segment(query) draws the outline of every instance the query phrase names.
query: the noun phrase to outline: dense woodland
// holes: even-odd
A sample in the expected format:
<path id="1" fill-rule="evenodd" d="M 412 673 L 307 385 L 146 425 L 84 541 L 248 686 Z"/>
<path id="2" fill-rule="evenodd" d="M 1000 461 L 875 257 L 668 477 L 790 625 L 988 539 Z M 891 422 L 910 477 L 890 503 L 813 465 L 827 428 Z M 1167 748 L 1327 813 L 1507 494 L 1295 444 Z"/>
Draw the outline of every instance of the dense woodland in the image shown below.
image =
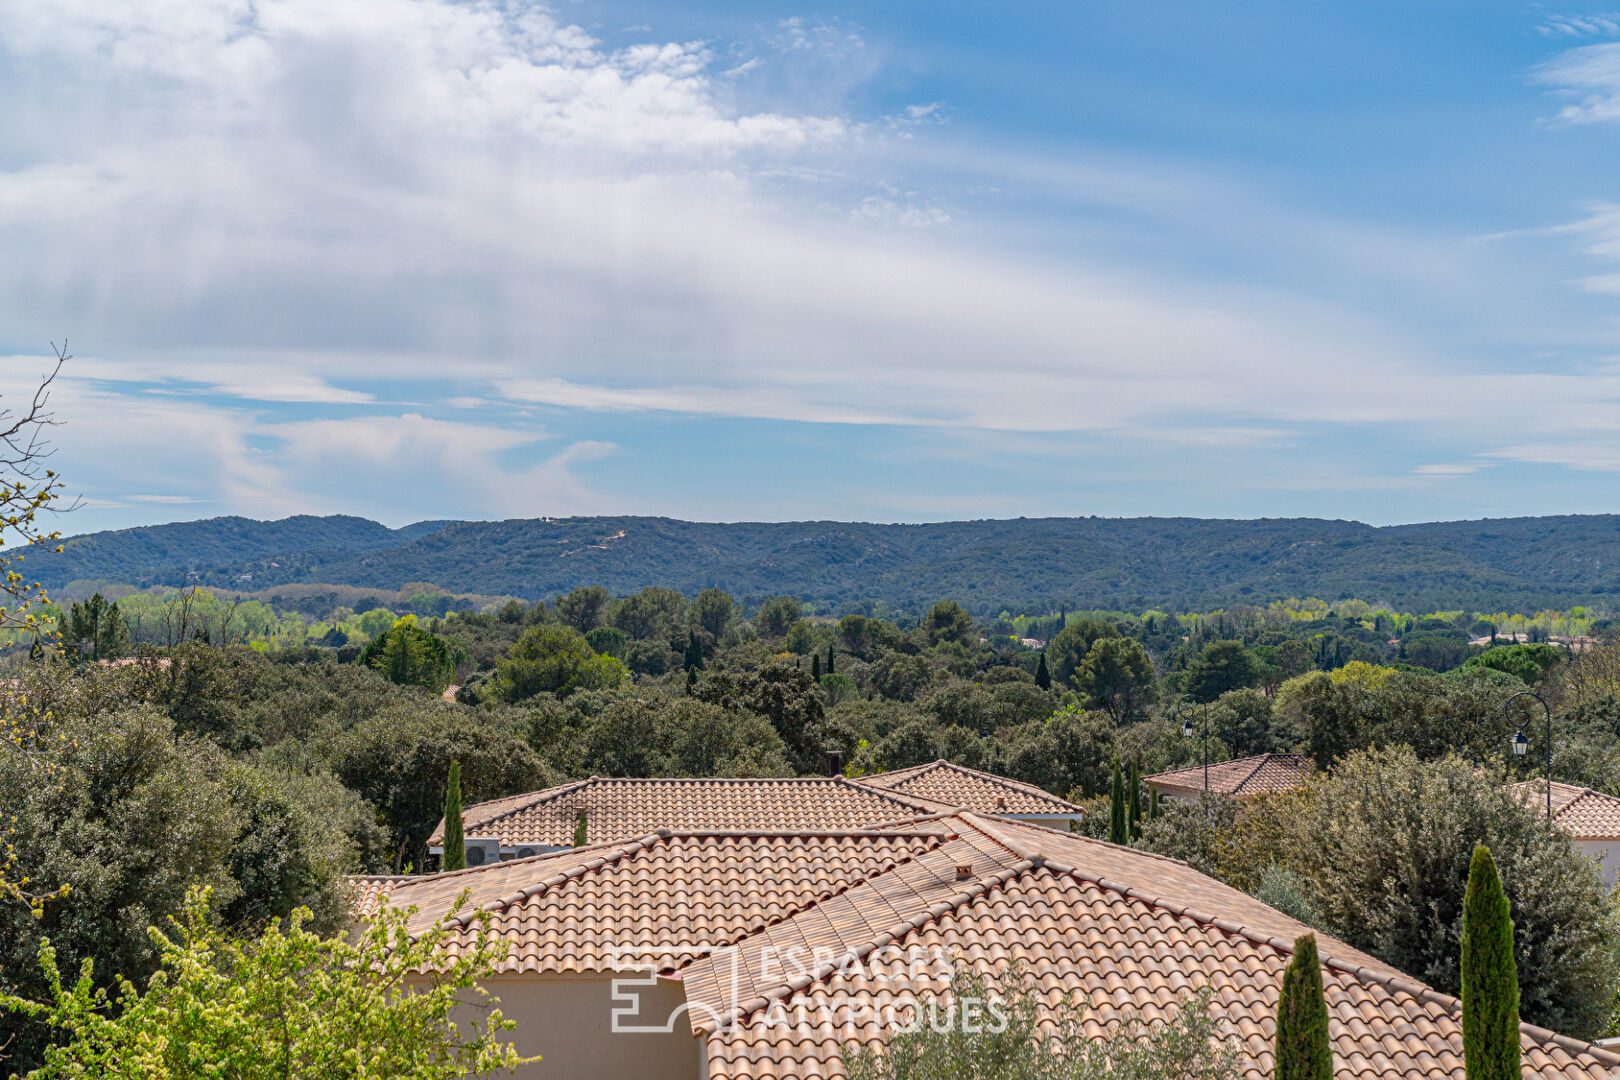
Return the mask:
<path id="1" fill-rule="evenodd" d="M 434 582 L 451 594 L 511 595 L 531 602 L 593 583 L 623 594 L 658 584 L 693 595 L 707 587 L 721 587 L 752 607 L 774 595 L 793 594 L 823 614 L 920 615 L 941 596 L 950 596 L 977 615 L 1081 608 L 1192 611 L 1277 601 L 1292 596 L 1357 597 L 1402 610 L 1530 610 L 1604 604 L 1620 593 L 1620 517 L 1595 515 L 1454 522 L 1376 528 L 1346 521 L 1057 518 L 891 525 L 833 522 L 699 524 L 663 518 L 615 517 L 419 523 L 397 531 L 354 517 L 298 517 L 272 522 L 225 518 L 93 534 L 70 539 L 60 555 L 32 560 L 28 570 L 54 591 L 73 586 L 76 597 L 110 583 L 249 589 L 324 582 L 392 593 L 414 582 Z"/>
<path id="2" fill-rule="evenodd" d="M 1530 753 L 1519 760 L 1506 753 L 1516 724 L 1532 714 L 1503 711 L 1509 693 L 1533 687 L 1555 708 L 1555 776 L 1620 793 L 1620 645 L 1604 642 L 1468 645 L 1481 620 L 1397 615 L 1351 604 L 1342 610 L 1244 609 L 1203 617 L 1075 612 L 1022 620 L 978 619 L 949 599 L 913 619 L 814 616 L 786 595 L 748 609 L 717 588 L 690 595 L 655 587 L 620 597 L 593 585 L 540 601 L 423 615 L 377 607 L 324 633 L 325 645 L 232 644 L 220 635 L 220 600 L 193 594 L 185 631 L 173 645 L 132 642 L 130 614 L 98 594 L 62 613 L 62 646 L 12 652 L 8 712 L 21 753 L 0 756 L 0 817 L 15 820 L 10 875 L 47 900 L 38 919 L 19 903 L 0 905 L 0 969 L 24 987 L 40 934 L 48 933 L 68 965 L 93 956 L 104 969 L 140 976 L 154 961 L 146 926 L 179 908 L 188 887 L 206 881 L 227 925 L 252 926 L 307 905 L 317 929 L 336 930 L 346 922 L 345 873 L 432 869 L 425 841 L 441 816 L 449 764 L 458 761 L 465 802 L 490 799 L 586 776 L 751 776 L 823 772 L 828 749 L 841 750 L 852 776 L 945 758 L 1026 781 L 1092 806 L 1101 831 L 1116 761 L 1137 762 L 1142 773 L 1269 750 L 1303 751 L 1325 766 L 1384 752 L 1420 786 L 1449 768 L 1447 794 L 1423 796 L 1430 810 L 1460 799 L 1484 800 L 1468 820 L 1491 833 L 1515 874 L 1514 849 L 1556 850 L 1559 903 L 1543 905 L 1580 939 L 1525 976 L 1527 1014 L 1587 1034 L 1607 1028 L 1620 930 L 1593 873 L 1501 790 L 1502 778 L 1534 775 L 1544 744 L 1541 724 L 1529 724 Z M 1267 898 L 1444 987 L 1447 957 L 1355 933 L 1366 913 L 1331 910 L 1326 899 L 1363 867 L 1321 868 L 1308 859 L 1311 804 L 1255 842 L 1232 807 L 1152 820 L 1143 840 Z M 1568 617 L 1599 636 L 1609 627 L 1581 612 Z M 1456 853 L 1424 850 L 1412 858 L 1450 860 Z"/>

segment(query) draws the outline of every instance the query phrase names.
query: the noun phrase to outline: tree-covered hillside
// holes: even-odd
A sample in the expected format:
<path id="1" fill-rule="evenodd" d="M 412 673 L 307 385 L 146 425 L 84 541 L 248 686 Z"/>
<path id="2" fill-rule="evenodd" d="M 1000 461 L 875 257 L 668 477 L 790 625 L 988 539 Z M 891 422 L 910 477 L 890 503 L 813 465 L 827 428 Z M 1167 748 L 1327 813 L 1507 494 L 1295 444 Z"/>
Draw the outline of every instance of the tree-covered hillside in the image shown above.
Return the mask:
<path id="1" fill-rule="evenodd" d="M 660 518 L 616 517 L 430 523 L 394 530 L 357 518 L 298 518 L 262 523 L 232 517 L 70 539 L 62 556 L 36 556 L 29 569 L 52 587 L 87 579 L 145 585 L 186 583 L 231 586 L 250 573 L 254 588 L 293 582 L 318 582 L 394 590 L 412 582 L 432 582 L 449 591 L 539 599 L 593 582 L 622 595 L 653 584 L 690 593 L 716 586 L 748 600 L 789 593 L 827 612 L 882 607 L 917 612 L 945 594 L 980 612 L 1089 608 L 1197 610 L 1304 595 L 1332 598 L 1355 596 L 1411 610 L 1470 608 L 1527 610 L 1606 602 L 1620 592 L 1620 517 L 1603 515 L 1508 519 L 1385 527 L 1317 519 L 1209 520 L 1185 518 L 991 520 L 914 525 L 819 522 L 713 524 Z"/>

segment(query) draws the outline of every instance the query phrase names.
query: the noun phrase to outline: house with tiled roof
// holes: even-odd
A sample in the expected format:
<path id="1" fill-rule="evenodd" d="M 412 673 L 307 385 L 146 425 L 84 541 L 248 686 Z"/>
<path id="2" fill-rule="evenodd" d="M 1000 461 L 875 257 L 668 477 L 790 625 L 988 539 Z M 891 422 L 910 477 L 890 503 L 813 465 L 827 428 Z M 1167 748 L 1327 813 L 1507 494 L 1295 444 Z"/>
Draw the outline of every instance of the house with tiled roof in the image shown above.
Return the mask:
<path id="1" fill-rule="evenodd" d="M 1601 871 L 1606 881 L 1613 886 L 1620 866 L 1620 798 L 1582 787 L 1556 782 L 1551 785 L 1551 809 L 1553 822 L 1568 835 L 1577 850 L 1600 862 Z M 1543 812 L 1548 805 L 1547 781 L 1538 779 L 1514 785 L 1512 790 L 1531 808 Z"/>
<path id="2" fill-rule="evenodd" d="M 663 829 L 636 838 L 443 874 L 362 881 L 363 916 L 383 903 L 418 906 L 411 925 L 420 929 L 445 913 L 464 890 L 509 952 L 488 986 L 517 1025 L 518 1049 L 545 1057 L 525 1075 L 670 1080 L 845 1077 L 844 1050 L 851 1043 L 879 1045 L 888 1020 L 905 1019 L 908 1003 L 947 989 L 949 972 L 973 969 L 996 978 L 1016 966 L 1050 1009 L 1064 1000 L 1084 1004 L 1088 1034 L 1105 1038 L 1128 1013 L 1158 1018 L 1205 986 L 1223 1030 L 1238 1046 L 1246 1077 L 1271 1077 L 1274 1018 L 1281 980 L 1303 924 L 1174 860 L 1022 822 L 955 811 L 922 815 L 869 830 Z M 1341 942 L 1318 934 L 1336 1077 L 1463 1080 L 1460 1004 Z M 1600 1078 L 1620 1067 L 1620 1056 L 1527 1024 L 1520 1031 L 1525 1077 Z M 479 923 L 463 912 L 452 948 L 466 948 Z"/>
<path id="3" fill-rule="evenodd" d="M 1241 798 L 1283 791 L 1303 784 L 1312 772 L 1311 762 L 1304 755 L 1268 753 L 1233 760 L 1196 766 L 1144 776 L 1142 782 L 1162 796 L 1186 799 L 1196 798 L 1205 792 Z"/>
<path id="4" fill-rule="evenodd" d="M 950 808 L 918 796 L 835 777 L 655 779 L 595 777 L 549 789 L 468 806 L 462 811 L 469 865 L 548 853 L 571 847 L 577 823 L 583 813 L 589 840 L 624 840 L 659 830 L 748 829 L 778 830 L 851 829 Z M 442 854 L 443 820 L 428 841 L 430 853 Z"/>
<path id="5" fill-rule="evenodd" d="M 925 799 L 948 806 L 1066 828 L 1069 823 L 1083 820 L 1085 815 L 1082 807 L 1052 795 L 1039 787 L 939 759 L 927 764 L 856 778 L 862 784 Z"/>

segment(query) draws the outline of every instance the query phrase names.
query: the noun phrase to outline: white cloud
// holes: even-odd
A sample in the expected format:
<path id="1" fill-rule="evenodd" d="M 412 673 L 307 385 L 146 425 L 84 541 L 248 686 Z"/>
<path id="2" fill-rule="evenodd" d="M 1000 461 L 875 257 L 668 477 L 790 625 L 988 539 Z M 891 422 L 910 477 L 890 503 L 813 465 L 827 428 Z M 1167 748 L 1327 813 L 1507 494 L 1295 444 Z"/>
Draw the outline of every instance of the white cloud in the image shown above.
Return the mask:
<path id="1" fill-rule="evenodd" d="M 1572 48 L 1536 69 L 1533 74 L 1534 79 L 1570 101 L 1557 112 L 1557 120 L 1574 124 L 1620 120 L 1620 43 L 1603 43 Z"/>
<path id="2" fill-rule="evenodd" d="M 1537 26 L 1537 31 L 1546 37 L 1576 38 L 1594 36 L 1609 36 L 1620 34 L 1620 14 L 1593 14 L 1589 15 L 1554 15 Z"/>
<path id="3" fill-rule="evenodd" d="M 44 339 L 66 328 L 98 354 L 77 369 L 97 430 L 73 429 L 111 470 L 97 497 L 198 487 L 222 505 L 260 513 L 387 504 L 390 484 L 407 484 L 462 514 L 599 506 L 577 476 L 609 443 L 583 438 L 542 456 L 544 432 L 479 419 L 493 389 L 519 405 L 1001 431 L 1113 433 L 1213 447 L 1276 445 L 1306 425 L 1419 424 L 1447 435 L 1520 426 L 1552 443 L 1599 444 L 1620 428 L 1617 381 L 1486 370 L 1406 341 L 1399 329 L 1293 286 L 1269 289 L 1112 258 L 1095 236 L 1011 243 L 966 202 L 897 178 L 913 167 L 954 169 L 931 127 L 901 147 L 893 125 L 849 116 L 837 92 L 878 69 L 882 54 L 856 26 L 795 20 L 767 28 L 752 55 L 710 42 L 652 40 L 616 49 L 538 7 L 444 0 L 62 3 L 0 2 L 0 94 L 9 106 L 0 152 L 0 251 L 25 254 L 0 261 L 0 326 Z M 975 148 L 975 183 L 1203 230 L 1233 256 L 1287 234 L 1301 263 L 1335 263 L 1409 293 L 1466 293 L 1477 251 L 1286 212 L 1268 194 L 1141 162 L 1016 158 Z M 1581 118 L 1620 95 L 1614 56 L 1573 49 L 1542 74 L 1580 99 Z M 456 422 L 382 401 L 425 401 L 430 380 Z M 754 79 L 786 90 L 773 108 L 742 104 Z M 320 418 L 289 421 L 257 404 L 321 406 Z M 1585 233 L 1596 255 L 1620 253 L 1606 221 Z M 934 121 L 945 110 L 929 101 L 900 110 L 899 121 Z M 225 409 L 186 399 L 200 391 L 238 399 Z M 1520 420 L 1526 400 L 1542 404 L 1546 419 Z"/>
<path id="4" fill-rule="evenodd" d="M 1479 463 L 1438 463 L 1418 465 L 1411 470 L 1414 475 L 1422 477 L 1439 478 L 1454 478 L 1472 475 L 1476 473 L 1485 466 Z"/>

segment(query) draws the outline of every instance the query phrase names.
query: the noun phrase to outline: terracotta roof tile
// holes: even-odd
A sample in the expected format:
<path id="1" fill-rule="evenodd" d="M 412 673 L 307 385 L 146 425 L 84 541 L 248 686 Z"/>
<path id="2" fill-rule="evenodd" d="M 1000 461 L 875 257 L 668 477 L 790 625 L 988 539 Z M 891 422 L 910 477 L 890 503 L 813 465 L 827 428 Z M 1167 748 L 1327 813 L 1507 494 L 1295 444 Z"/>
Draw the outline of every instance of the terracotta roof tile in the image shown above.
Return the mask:
<path id="1" fill-rule="evenodd" d="M 1129 1009 L 1160 1018 L 1196 987 L 1213 986 L 1218 1016 L 1240 1044 L 1246 1077 L 1259 1080 L 1272 1074 L 1271 1041 L 1279 982 L 1303 925 L 1248 896 L 1166 858 L 1027 823 L 963 813 L 930 813 L 873 830 L 657 832 L 634 839 L 432 877 L 362 881 L 361 900 L 391 891 L 394 903 L 423 903 L 419 926 L 468 888 L 511 948 L 505 970 L 527 974 L 611 970 L 613 944 L 633 945 L 683 983 L 712 1079 L 844 1077 L 843 1048 L 849 1040 L 876 1041 L 886 1010 L 903 1007 L 909 995 L 943 990 L 947 972 L 931 958 L 1000 975 L 1016 963 L 1050 1008 L 1064 998 L 1086 1003 L 1088 1035 L 1104 1037 Z M 1339 1077 L 1463 1080 L 1458 1003 L 1335 940 L 1318 934 Z M 1539 1029 L 1523 1027 L 1525 1076 L 1599 1078 L 1620 1067 L 1620 1057 Z"/>
<path id="2" fill-rule="evenodd" d="M 1575 840 L 1620 840 L 1620 799 L 1591 789 L 1555 782 L 1551 786 L 1553 821 Z M 1546 807 L 1547 785 L 1543 779 L 1513 785 L 1512 791 L 1528 804 L 1539 809 Z"/>
<path id="3" fill-rule="evenodd" d="M 937 903 L 897 922 L 883 948 L 868 948 L 862 964 L 845 963 L 791 987 L 778 981 L 744 1004 L 733 1025 L 704 1021 L 704 1009 L 692 1010 L 706 1038 L 710 1078 L 843 1077 L 842 1047 L 852 1040 L 876 1045 L 886 1011 L 903 1005 L 906 995 L 936 992 L 944 986 L 937 972 L 911 967 L 912 950 L 943 950 L 956 964 L 1001 976 L 1016 962 L 1050 1008 L 1066 998 L 1087 1005 L 1087 1034 L 1103 1038 L 1129 1010 L 1160 1018 L 1193 988 L 1213 986 L 1217 1012 L 1239 1043 L 1246 1076 L 1259 1080 L 1273 1074 L 1272 1041 L 1278 988 L 1300 925 L 1260 904 L 1211 920 L 1172 900 L 1164 902 L 1100 881 L 1108 876 L 1136 879 L 1214 905 L 1236 899 L 1231 891 L 1187 870 L 1167 880 L 1166 861 L 1083 839 L 1066 839 L 1061 854 L 1081 857 L 1082 866 L 1028 858 L 964 888 L 942 912 Z M 1336 1074 L 1342 1077 L 1462 1078 L 1460 1004 L 1320 936 Z M 1527 1076 L 1598 1078 L 1620 1065 L 1620 1057 L 1526 1025 L 1521 1032 Z M 713 1005 L 715 958 L 697 961 L 684 973 L 689 997 Z M 1020 833 L 1017 825 L 987 823 L 1020 849 L 1029 841 L 1059 851 L 1049 840 Z M 740 943 L 744 952 L 760 939 L 789 940 L 791 923 Z M 839 898 L 858 907 L 866 902 L 857 887 Z"/>
<path id="4" fill-rule="evenodd" d="M 939 831 L 880 833 L 739 833 L 652 834 L 630 843 L 609 844 L 400 882 L 390 879 L 389 904 L 418 907 L 411 928 L 421 931 L 446 912 L 465 889 L 472 895 L 458 943 L 466 945 L 473 936 L 472 910 L 490 913 L 489 929 L 509 946 L 501 973 L 547 973 L 612 971 L 623 949 L 666 970 L 690 958 L 694 950 L 711 950 L 806 910 L 855 882 L 881 876 L 945 842 Z"/>
<path id="5" fill-rule="evenodd" d="M 1301 785 L 1311 775 L 1311 762 L 1303 756 L 1288 754 L 1264 754 L 1255 756 L 1209 764 L 1208 770 L 1208 790 L 1213 793 L 1237 796 L 1279 792 Z M 1205 788 L 1205 771 L 1202 765 L 1145 776 L 1142 781 L 1152 786 L 1201 793 Z"/>
<path id="6" fill-rule="evenodd" d="M 979 813 L 1012 815 L 1083 816 L 1083 808 L 1050 794 L 1039 787 L 941 760 L 927 764 L 858 778 L 858 783 L 928 799 L 948 806 L 965 808 Z"/>
<path id="7" fill-rule="evenodd" d="M 665 828 L 686 831 L 718 829 L 788 830 L 850 829 L 949 808 L 922 798 L 861 785 L 840 777 L 721 779 L 623 779 L 595 777 L 572 784 L 470 806 L 463 810 L 463 828 L 466 836 L 496 837 L 508 848 L 523 845 L 566 846 L 572 841 L 578 813 L 584 809 L 590 838 L 627 839 Z M 433 847 L 442 842 L 442 821 L 428 842 Z"/>

